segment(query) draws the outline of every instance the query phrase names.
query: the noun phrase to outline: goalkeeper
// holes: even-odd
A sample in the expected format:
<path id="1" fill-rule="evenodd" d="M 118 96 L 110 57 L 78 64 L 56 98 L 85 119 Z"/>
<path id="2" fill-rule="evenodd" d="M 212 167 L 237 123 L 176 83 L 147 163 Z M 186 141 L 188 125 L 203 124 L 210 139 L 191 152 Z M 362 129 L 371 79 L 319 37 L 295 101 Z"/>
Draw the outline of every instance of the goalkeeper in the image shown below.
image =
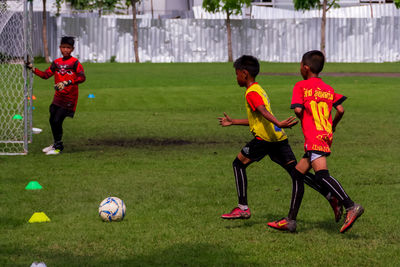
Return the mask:
<path id="1" fill-rule="evenodd" d="M 60 51 L 63 57 L 57 59 L 53 61 L 50 67 L 43 72 L 36 68 L 29 62 L 26 63 L 27 68 L 31 70 L 36 75 L 44 79 L 48 79 L 54 75 L 55 83 L 55 92 L 54 97 L 49 109 L 50 113 L 50 118 L 49 120 L 54 140 L 53 144 L 41 150 L 48 155 L 56 155 L 61 153 L 64 148 L 62 140 L 63 132 L 62 124 L 65 118 L 69 117 L 73 118 L 76 108 L 78 97 L 78 84 L 84 82 L 86 78 L 85 79 L 84 69 L 78 60 L 70 55 L 74 49 L 74 38 L 72 37 L 66 36 L 61 38 L 60 47 L 59 45 Z"/>

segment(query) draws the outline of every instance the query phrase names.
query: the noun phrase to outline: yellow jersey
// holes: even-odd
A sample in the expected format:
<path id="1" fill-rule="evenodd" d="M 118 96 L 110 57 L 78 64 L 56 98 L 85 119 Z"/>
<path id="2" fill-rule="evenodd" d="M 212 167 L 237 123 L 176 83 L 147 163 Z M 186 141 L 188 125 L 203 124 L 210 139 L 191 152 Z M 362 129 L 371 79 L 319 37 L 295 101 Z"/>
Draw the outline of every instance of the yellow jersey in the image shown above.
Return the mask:
<path id="1" fill-rule="evenodd" d="M 276 142 L 286 140 L 287 136 L 283 129 L 276 126 L 271 122 L 264 117 L 261 113 L 256 110 L 254 111 L 247 100 L 247 95 L 251 92 L 256 92 L 262 99 L 264 103 L 266 109 L 272 114 L 273 114 L 270 106 L 270 102 L 268 96 L 258 83 L 255 83 L 248 87 L 245 93 L 246 105 L 247 112 L 250 130 L 254 136 L 262 139 L 269 142 Z"/>

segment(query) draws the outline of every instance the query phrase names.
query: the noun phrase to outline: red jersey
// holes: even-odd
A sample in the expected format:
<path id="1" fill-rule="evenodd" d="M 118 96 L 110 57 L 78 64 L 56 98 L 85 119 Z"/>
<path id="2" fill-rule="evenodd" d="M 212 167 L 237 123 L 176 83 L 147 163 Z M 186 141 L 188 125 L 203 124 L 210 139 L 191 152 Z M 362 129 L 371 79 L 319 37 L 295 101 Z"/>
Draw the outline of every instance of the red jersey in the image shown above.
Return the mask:
<path id="1" fill-rule="evenodd" d="M 34 73 L 44 79 L 47 79 L 54 75 L 55 83 L 56 84 L 63 81 L 71 81 L 71 84 L 67 86 L 61 91 L 55 91 L 55 93 L 52 104 L 59 106 L 63 108 L 75 111 L 77 103 L 78 97 L 78 84 L 84 82 L 86 78 L 85 77 L 84 70 L 77 58 L 71 57 L 66 59 L 62 58 L 59 58 L 53 61 L 53 62 L 49 68 L 43 72 L 35 68 Z"/>
<path id="2" fill-rule="evenodd" d="M 347 98 L 340 94 L 335 93 L 333 88 L 325 83 L 319 78 L 311 78 L 299 82 L 295 84 L 293 91 L 291 106 L 292 109 L 299 107 L 303 108 L 303 115 L 301 119 L 302 129 L 305 139 L 305 143 L 304 145 L 305 151 L 320 151 L 330 153 L 330 147 L 332 143 L 333 136 L 332 129 L 332 114 L 331 116 L 332 107 L 339 105 Z"/>

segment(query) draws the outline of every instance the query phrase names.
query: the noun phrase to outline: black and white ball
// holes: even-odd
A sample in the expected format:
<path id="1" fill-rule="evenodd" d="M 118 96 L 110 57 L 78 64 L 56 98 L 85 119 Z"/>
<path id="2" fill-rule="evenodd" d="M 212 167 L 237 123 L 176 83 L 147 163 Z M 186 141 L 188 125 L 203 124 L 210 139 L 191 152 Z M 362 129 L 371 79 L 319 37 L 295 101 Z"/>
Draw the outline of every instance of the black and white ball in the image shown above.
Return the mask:
<path id="1" fill-rule="evenodd" d="M 117 197 L 108 197 L 101 202 L 99 206 L 99 215 L 103 221 L 111 222 L 114 221 L 122 221 L 124 218 L 126 212 L 126 208 L 125 204 L 122 200 Z"/>

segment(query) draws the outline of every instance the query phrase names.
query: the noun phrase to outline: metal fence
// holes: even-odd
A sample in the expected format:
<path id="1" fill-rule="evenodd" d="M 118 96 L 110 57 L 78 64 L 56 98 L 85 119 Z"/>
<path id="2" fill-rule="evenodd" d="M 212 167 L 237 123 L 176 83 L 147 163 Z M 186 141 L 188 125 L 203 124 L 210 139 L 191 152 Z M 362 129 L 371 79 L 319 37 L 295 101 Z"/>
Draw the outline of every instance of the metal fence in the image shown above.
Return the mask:
<path id="1" fill-rule="evenodd" d="M 139 55 L 141 62 L 222 62 L 227 61 L 227 38 L 225 21 L 220 19 L 170 19 L 164 20 L 140 19 L 138 23 L 139 33 Z M 313 49 L 319 49 L 320 39 L 320 18 L 308 18 L 278 19 L 262 20 L 258 19 L 232 20 L 232 41 L 234 58 L 238 57 L 243 54 L 250 54 L 256 56 L 263 61 L 278 62 L 298 62 L 304 52 Z M 400 61 L 400 16 L 371 18 L 327 18 L 327 31 L 326 46 L 327 60 L 331 62 L 389 62 Z M 119 62 L 134 62 L 134 55 L 131 19 L 109 18 L 78 18 L 62 17 L 50 17 L 48 23 L 48 34 L 51 59 L 59 57 L 58 43 L 62 35 L 71 35 L 77 37 L 74 54 L 83 62 L 106 62 L 112 60 Z M 41 51 L 41 34 L 36 34 L 35 52 Z M 37 30 L 40 31 L 40 17 L 36 16 Z"/>

